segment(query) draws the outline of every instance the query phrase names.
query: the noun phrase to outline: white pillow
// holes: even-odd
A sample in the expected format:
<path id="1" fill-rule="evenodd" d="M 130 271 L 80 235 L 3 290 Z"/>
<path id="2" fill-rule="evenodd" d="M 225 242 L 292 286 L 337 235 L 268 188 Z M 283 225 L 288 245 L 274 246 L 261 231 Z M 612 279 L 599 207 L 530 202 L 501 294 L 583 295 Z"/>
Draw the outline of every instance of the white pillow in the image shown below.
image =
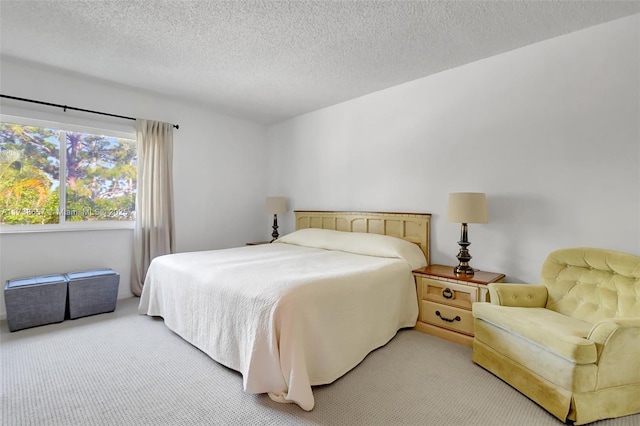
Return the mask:
<path id="1" fill-rule="evenodd" d="M 371 256 L 402 259 L 408 263 L 413 270 L 421 268 L 428 265 L 424 254 L 417 244 L 395 237 L 370 233 L 348 232 L 314 228 L 306 228 L 294 232 L 277 239 L 274 243 L 282 243 L 347 252 Z"/>

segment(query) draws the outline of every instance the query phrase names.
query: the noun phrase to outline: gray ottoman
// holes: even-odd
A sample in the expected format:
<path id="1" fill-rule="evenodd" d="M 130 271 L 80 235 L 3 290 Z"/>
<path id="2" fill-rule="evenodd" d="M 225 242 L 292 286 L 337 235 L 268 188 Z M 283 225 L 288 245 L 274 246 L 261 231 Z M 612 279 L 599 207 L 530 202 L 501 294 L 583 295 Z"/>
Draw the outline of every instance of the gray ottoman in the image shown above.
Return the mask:
<path id="1" fill-rule="evenodd" d="M 97 269 L 88 271 L 74 272 L 66 274 L 68 282 L 68 298 L 69 318 L 74 319 L 86 316 L 115 311 L 119 284 L 119 274 L 111 269 Z"/>
<path id="2" fill-rule="evenodd" d="M 62 274 L 7 280 L 4 291 L 7 319 L 10 332 L 51 323 L 62 322 L 65 318 L 65 313 L 67 294 L 67 280 Z"/>

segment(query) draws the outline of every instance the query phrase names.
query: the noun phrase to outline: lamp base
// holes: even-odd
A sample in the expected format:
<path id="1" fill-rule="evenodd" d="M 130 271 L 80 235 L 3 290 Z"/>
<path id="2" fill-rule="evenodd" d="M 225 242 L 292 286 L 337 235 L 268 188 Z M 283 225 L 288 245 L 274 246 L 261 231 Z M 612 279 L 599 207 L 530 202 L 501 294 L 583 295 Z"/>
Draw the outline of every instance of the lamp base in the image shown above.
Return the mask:
<path id="1" fill-rule="evenodd" d="M 464 264 L 462 263 L 455 267 L 454 268 L 454 272 L 456 275 L 473 276 L 475 271 L 473 268 L 471 268 L 468 264 Z"/>
<path id="2" fill-rule="evenodd" d="M 272 240 L 269 242 L 271 243 L 277 239 L 279 238 L 278 228 L 277 219 L 277 214 L 274 214 L 273 223 L 273 227 L 272 225 L 273 231 L 271 235 L 272 235 Z"/>
<path id="3" fill-rule="evenodd" d="M 459 264 L 454 269 L 454 273 L 457 275 L 474 276 L 474 269 L 469 266 L 469 262 L 472 258 L 469 252 L 467 247 L 471 244 L 468 240 L 467 225 L 466 223 L 461 223 L 461 240 L 457 242 L 461 247 L 459 252 L 457 255 L 457 259 L 459 260 Z"/>

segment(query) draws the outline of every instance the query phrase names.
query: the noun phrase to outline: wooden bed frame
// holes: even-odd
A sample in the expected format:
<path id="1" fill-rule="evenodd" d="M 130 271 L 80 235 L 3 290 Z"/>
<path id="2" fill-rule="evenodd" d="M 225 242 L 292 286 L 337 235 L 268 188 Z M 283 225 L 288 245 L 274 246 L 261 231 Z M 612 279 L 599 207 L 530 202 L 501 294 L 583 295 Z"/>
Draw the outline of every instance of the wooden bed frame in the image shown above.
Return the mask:
<path id="1" fill-rule="evenodd" d="M 295 210 L 296 229 L 315 228 L 328 229 L 349 232 L 373 233 L 398 237 L 417 244 L 425 255 L 428 265 L 430 262 L 429 250 L 430 234 L 430 222 L 431 214 L 425 213 L 405 213 L 371 212 L 320 211 L 307 211 Z"/>

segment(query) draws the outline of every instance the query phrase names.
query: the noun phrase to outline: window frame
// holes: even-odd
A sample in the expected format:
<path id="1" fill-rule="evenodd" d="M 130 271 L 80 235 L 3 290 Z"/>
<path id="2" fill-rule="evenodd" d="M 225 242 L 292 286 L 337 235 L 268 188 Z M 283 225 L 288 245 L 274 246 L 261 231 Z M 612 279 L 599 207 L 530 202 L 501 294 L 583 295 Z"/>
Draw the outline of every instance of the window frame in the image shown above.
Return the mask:
<path id="1" fill-rule="evenodd" d="M 54 129 L 65 132 L 69 131 L 136 140 L 136 132 L 132 125 L 130 132 L 104 123 L 105 127 L 97 127 L 85 124 L 76 124 L 65 121 L 35 118 L 3 113 L 0 117 L 0 121 L 13 124 Z M 43 224 L 0 225 L 0 234 L 51 232 L 86 231 L 105 230 L 134 229 L 136 220 L 128 221 L 115 221 L 103 220 L 99 221 L 64 222 L 55 224 Z M 66 182 L 61 178 L 60 183 L 61 192 L 59 209 L 62 204 L 66 202 Z M 66 172 L 66 155 L 61 155 L 60 162 L 60 168 Z M 67 152 L 61 146 L 60 152 Z"/>

